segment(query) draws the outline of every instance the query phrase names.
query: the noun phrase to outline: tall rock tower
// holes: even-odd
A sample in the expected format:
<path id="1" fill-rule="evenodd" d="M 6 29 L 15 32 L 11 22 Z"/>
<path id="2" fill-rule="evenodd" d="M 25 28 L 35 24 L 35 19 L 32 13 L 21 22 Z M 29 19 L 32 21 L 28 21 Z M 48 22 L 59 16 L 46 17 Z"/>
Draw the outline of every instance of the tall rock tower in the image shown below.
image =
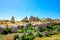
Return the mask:
<path id="1" fill-rule="evenodd" d="M 15 19 L 14 16 L 12 16 L 11 21 L 11 23 L 15 23 Z"/>

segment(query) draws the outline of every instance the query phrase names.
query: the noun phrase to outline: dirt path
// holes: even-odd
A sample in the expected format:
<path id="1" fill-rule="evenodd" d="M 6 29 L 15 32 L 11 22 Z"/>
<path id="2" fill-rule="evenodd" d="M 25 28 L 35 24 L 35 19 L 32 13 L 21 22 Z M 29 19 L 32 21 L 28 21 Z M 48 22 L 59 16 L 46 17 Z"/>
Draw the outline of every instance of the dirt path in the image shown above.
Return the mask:
<path id="1" fill-rule="evenodd" d="M 5 36 L 4 39 L 5 40 L 13 40 L 13 38 L 15 34 L 9 34 Z M 19 33 L 19 37 L 23 36 L 22 35 L 22 33 Z"/>

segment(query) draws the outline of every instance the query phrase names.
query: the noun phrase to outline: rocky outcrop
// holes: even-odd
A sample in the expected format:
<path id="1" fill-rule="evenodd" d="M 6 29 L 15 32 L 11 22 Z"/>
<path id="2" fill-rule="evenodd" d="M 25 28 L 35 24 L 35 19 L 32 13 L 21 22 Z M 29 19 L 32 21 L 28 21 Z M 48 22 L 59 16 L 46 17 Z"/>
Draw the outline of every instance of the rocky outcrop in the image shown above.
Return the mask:
<path id="1" fill-rule="evenodd" d="M 1 25 L 0 26 L 0 34 L 4 32 L 5 26 Z"/>
<path id="2" fill-rule="evenodd" d="M 9 25 L 8 27 L 9 31 L 10 29 L 12 33 L 17 32 L 18 29 L 17 25 Z"/>

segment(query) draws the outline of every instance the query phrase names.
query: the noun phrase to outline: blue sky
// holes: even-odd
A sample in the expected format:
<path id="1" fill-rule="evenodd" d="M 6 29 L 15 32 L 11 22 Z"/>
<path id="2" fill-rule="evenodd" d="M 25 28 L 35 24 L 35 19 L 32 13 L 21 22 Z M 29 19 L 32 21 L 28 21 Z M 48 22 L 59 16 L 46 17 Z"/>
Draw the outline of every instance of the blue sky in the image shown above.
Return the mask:
<path id="1" fill-rule="evenodd" d="M 49 18 L 60 19 L 60 0 L 0 0 L 0 19 L 9 19 L 13 16 L 14 16 L 16 20 L 20 20 L 26 16 L 30 17 L 31 15 L 41 18 Z"/>

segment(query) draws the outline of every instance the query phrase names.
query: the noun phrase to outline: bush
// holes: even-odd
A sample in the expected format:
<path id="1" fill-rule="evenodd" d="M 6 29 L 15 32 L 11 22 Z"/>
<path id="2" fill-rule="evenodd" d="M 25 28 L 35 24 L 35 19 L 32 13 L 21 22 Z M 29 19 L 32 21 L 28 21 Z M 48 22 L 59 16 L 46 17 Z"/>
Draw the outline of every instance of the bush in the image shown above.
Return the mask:
<path id="1" fill-rule="evenodd" d="M 29 26 L 29 29 L 32 30 L 33 30 L 33 26 Z"/>
<path id="2" fill-rule="evenodd" d="M 24 31 L 23 29 L 20 29 L 16 32 L 21 33 L 25 32 Z"/>
<path id="3" fill-rule="evenodd" d="M 43 34 L 41 35 L 45 36 L 49 33 L 48 32 L 47 30 L 41 33 Z"/>
<path id="4" fill-rule="evenodd" d="M 24 32 L 21 38 L 21 40 L 25 40 L 26 34 L 25 32 Z"/>
<path id="5" fill-rule="evenodd" d="M 21 39 L 22 40 L 33 40 L 35 37 L 32 35 L 28 36 L 27 34 L 26 36 L 22 36 Z"/>
<path id="6" fill-rule="evenodd" d="M 43 37 L 42 32 L 41 34 L 38 30 L 37 32 L 37 35 L 35 36 L 42 37 Z"/>
<path id="7" fill-rule="evenodd" d="M 53 30 L 53 27 L 49 26 L 45 27 L 47 28 L 47 31 Z"/>
<path id="8" fill-rule="evenodd" d="M 57 30 L 55 29 L 59 28 L 59 25 L 53 25 L 53 30 Z"/>
<path id="9" fill-rule="evenodd" d="M 26 40 L 32 40 L 36 37 L 32 36 L 26 36 L 26 38 L 25 36 Z"/>
<path id="10" fill-rule="evenodd" d="M 51 31 L 46 34 L 47 37 L 51 37 L 51 35 L 55 34 L 52 32 L 54 31 Z"/>
<path id="11" fill-rule="evenodd" d="M 30 30 L 28 30 L 27 35 L 33 35 L 32 31 Z"/>
<path id="12" fill-rule="evenodd" d="M 42 28 L 44 27 L 40 28 L 40 30 L 38 31 L 42 32 L 46 30 L 46 28 Z"/>
<path id="13" fill-rule="evenodd" d="M 49 37 L 52 35 L 48 34 L 45 36 Z"/>
<path id="14" fill-rule="evenodd" d="M 14 40 L 19 39 L 19 34 L 15 34 L 14 36 Z"/>
<path id="15" fill-rule="evenodd" d="M 60 33 L 60 26 L 58 25 L 54 25 L 53 28 L 54 31 Z"/>
<path id="16" fill-rule="evenodd" d="M 25 27 L 27 27 L 27 30 L 30 30 L 28 29 L 33 30 L 33 26 L 30 25 Z"/>
<path id="17" fill-rule="evenodd" d="M 35 37 L 29 33 L 30 34 L 24 33 L 23 34 L 21 38 L 21 40 L 33 40 Z"/>
<path id="18" fill-rule="evenodd" d="M 8 29 L 5 29 L 3 33 L 4 34 L 8 34 Z"/>
<path id="19" fill-rule="evenodd" d="M 7 26 L 6 27 L 4 30 L 3 34 L 8 34 L 9 32 L 9 30 Z"/>

